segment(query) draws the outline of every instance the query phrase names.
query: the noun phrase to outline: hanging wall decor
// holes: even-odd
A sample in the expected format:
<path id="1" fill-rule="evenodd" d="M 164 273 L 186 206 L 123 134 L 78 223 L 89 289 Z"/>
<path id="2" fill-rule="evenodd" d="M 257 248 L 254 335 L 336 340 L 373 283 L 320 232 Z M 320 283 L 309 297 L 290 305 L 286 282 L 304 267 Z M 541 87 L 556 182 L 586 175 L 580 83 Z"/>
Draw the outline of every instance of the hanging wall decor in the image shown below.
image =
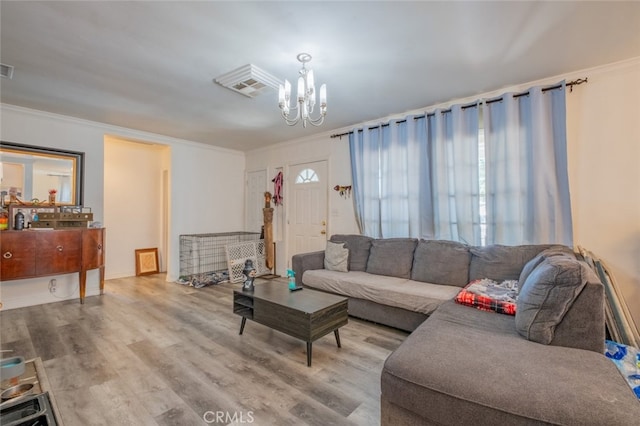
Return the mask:
<path id="1" fill-rule="evenodd" d="M 271 180 L 274 184 L 274 188 L 273 201 L 276 206 L 282 205 L 283 198 L 282 196 L 283 178 L 283 174 L 280 170 L 275 177 Z"/>
<path id="2" fill-rule="evenodd" d="M 351 185 L 345 186 L 340 185 L 336 185 L 333 189 L 338 192 L 340 196 L 344 197 L 345 199 L 350 197 L 352 187 Z"/>

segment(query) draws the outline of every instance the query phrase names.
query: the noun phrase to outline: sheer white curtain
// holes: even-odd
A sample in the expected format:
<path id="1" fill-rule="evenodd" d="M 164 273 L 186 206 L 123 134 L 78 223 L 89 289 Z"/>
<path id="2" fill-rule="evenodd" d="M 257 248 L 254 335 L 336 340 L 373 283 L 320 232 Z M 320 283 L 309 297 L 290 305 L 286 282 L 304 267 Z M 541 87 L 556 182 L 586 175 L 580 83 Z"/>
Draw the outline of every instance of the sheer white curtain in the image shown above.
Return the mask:
<path id="1" fill-rule="evenodd" d="M 561 88 L 544 91 L 539 87 L 530 88 L 528 95 L 504 94 L 501 101 L 487 102 L 484 109 L 484 119 L 486 166 L 487 208 L 487 244 L 516 244 L 561 243 L 571 246 L 573 242 L 567 163 L 565 91 L 564 81 Z"/>
<path id="2" fill-rule="evenodd" d="M 399 122 L 393 121 L 388 126 L 382 127 L 382 133 L 380 154 L 381 178 L 380 196 L 381 202 L 381 235 L 385 237 L 421 237 L 420 220 L 422 210 L 419 202 L 420 184 L 420 170 L 425 167 L 426 158 L 425 142 L 416 139 L 413 116 Z"/>
<path id="3" fill-rule="evenodd" d="M 478 130 L 478 106 L 464 107 L 453 106 L 450 111 L 437 111 L 427 117 L 427 128 L 426 132 L 429 150 L 431 177 L 431 200 L 433 225 L 429 231 L 434 234 L 426 237 L 439 239 L 454 240 L 476 245 L 481 244 L 479 197 L 480 190 L 479 183 Z"/>

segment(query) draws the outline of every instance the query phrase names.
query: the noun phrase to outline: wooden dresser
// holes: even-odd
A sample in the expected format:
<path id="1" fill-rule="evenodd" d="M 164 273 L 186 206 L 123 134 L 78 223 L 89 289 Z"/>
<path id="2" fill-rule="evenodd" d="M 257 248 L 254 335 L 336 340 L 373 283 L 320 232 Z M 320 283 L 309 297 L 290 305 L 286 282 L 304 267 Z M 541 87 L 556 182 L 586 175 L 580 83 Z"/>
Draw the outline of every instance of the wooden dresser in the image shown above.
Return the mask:
<path id="1" fill-rule="evenodd" d="M 86 288 L 86 274 L 88 270 L 100 269 L 100 294 L 104 293 L 104 278 L 105 228 L 80 228 L 78 229 L 38 231 L 31 230 L 15 231 L 0 231 L 0 280 L 4 281 L 72 273 L 79 272 L 79 286 L 80 302 L 84 303 Z"/>

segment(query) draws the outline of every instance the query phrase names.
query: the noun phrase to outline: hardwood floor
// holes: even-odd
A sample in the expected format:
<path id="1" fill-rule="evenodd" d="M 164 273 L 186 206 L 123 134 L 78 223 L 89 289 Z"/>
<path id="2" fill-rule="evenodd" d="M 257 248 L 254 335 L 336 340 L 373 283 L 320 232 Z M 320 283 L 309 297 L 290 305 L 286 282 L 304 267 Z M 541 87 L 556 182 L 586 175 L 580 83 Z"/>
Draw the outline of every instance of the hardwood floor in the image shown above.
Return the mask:
<path id="1" fill-rule="evenodd" d="M 26 358 L 41 357 L 63 421 L 66 426 L 107 425 L 194 425 L 204 424 L 308 425 L 379 425 L 380 372 L 385 359 L 406 337 L 408 333 L 352 318 L 340 331 L 342 348 L 337 348 L 333 332 L 313 343 L 313 367 L 306 367 L 306 343 L 248 320 L 242 337 L 238 334 L 241 318 L 232 313 L 232 290 L 242 285 L 228 283 L 197 289 L 165 281 L 165 275 L 107 280 L 105 295 L 87 297 L 84 305 L 74 300 L 0 312 L 0 346 Z"/>

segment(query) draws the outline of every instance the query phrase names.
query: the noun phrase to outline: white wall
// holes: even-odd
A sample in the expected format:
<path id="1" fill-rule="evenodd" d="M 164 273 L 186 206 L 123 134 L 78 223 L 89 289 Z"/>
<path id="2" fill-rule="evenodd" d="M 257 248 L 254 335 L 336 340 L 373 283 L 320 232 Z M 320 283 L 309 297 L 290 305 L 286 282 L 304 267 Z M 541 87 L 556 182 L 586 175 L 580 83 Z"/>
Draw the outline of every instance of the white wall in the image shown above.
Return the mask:
<path id="1" fill-rule="evenodd" d="M 162 176 L 164 169 L 164 155 L 170 155 L 170 148 L 166 146 L 133 142 L 109 136 L 105 137 L 104 154 L 105 173 L 104 186 L 105 211 L 104 212 L 105 224 L 118 224 L 109 227 L 106 237 L 106 264 L 110 265 L 109 270 L 109 278 L 133 276 L 136 271 L 134 254 L 136 249 L 151 248 L 158 248 L 159 264 L 160 271 L 166 270 L 163 266 L 166 253 L 163 246 L 162 234 L 162 205 L 163 199 Z M 114 245 L 118 249 L 111 249 Z"/>
<path id="2" fill-rule="evenodd" d="M 491 98 L 506 92 L 525 90 L 534 85 L 554 84 L 563 79 L 569 80 L 588 76 L 588 83 L 574 87 L 573 93 L 567 93 L 567 126 L 570 184 L 574 225 L 574 244 L 582 246 L 600 256 L 611 268 L 634 318 L 636 325 L 640 325 L 640 57 L 628 61 L 604 66 L 506 88 L 494 92 L 476 95 L 400 114 L 402 116 L 474 101 L 479 98 Z M 348 144 L 346 139 L 329 139 L 329 134 L 351 130 L 346 128 L 332 131 L 322 136 L 288 142 L 272 147 L 247 153 L 247 170 L 267 168 L 271 171 L 276 167 L 318 158 L 330 158 L 330 186 L 351 184 Z M 352 202 L 339 197 L 334 191 L 330 190 L 330 217 L 328 234 L 357 232 Z M 395 115 L 379 119 L 373 122 L 353 125 L 357 127 L 389 121 Z M 278 255 L 282 262 L 290 262 L 290 257 L 283 259 L 286 248 L 283 244 L 278 247 L 283 253 Z"/>
<path id="3" fill-rule="evenodd" d="M 105 136 L 136 141 L 145 141 L 170 147 L 170 155 L 163 154 L 161 168 L 169 171 L 169 194 L 168 219 L 167 280 L 174 281 L 179 274 L 179 234 L 243 230 L 244 204 L 243 186 L 245 165 L 244 154 L 238 151 L 228 150 L 154 134 L 2 104 L 0 108 L 0 137 L 5 141 L 85 152 L 85 178 L 84 205 L 93 209 L 94 220 L 103 222 L 107 230 L 107 251 L 128 252 L 132 238 L 128 236 L 125 240 L 109 238 L 110 233 L 119 234 L 121 229 L 127 226 L 127 216 L 110 216 L 108 223 L 105 219 L 104 192 Z M 48 292 L 48 283 L 52 276 L 43 278 L 2 282 L 0 296 L 5 309 L 51 302 L 59 300 Z M 58 280 L 57 296 L 67 299 L 78 297 L 77 274 L 54 277 Z M 99 294 L 97 271 L 90 271 L 87 278 L 87 296 Z M 113 263 L 118 262 L 108 253 L 105 274 L 107 279 L 113 278 L 112 272 L 122 273 L 123 268 Z M 140 244 L 155 241 L 162 231 L 155 229 L 141 237 Z M 136 240 L 133 245 L 141 248 Z"/>
<path id="4" fill-rule="evenodd" d="M 568 153 L 574 227 L 574 242 L 593 252 L 604 260 L 611 269 L 622 290 L 637 327 L 640 327 L 640 67 L 640 57 L 633 60 L 586 71 L 589 83 L 575 88 L 574 92 L 567 95 L 567 125 L 569 148 Z"/>
<path id="5" fill-rule="evenodd" d="M 270 192 L 274 192 L 272 179 L 281 167 L 284 175 L 283 196 L 283 208 L 278 207 L 274 212 L 274 223 L 286 223 L 286 216 L 289 208 L 287 183 L 289 178 L 289 166 L 296 164 L 321 160 L 328 160 L 329 176 L 329 188 L 339 185 L 351 185 L 349 150 L 347 139 L 333 139 L 329 137 L 333 131 L 306 139 L 294 141 L 253 151 L 247 154 L 247 171 L 266 169 Z M 343 198 L 335 191 L 328 189 L 328 209 L 327 236 L 343 233 L 359 233 L 353 211 L 353 202 L 351 198 Z M 281 276 L 290 265 L 291 256 L 287 249 L 287 230 L 285 226 L 283 230 L 274 230 L 276 245 L 276 270 Z"/>
<path id="6" fill-rule="evenodd" d="M 103 165 L 102 142 L 104 131 L 88 122 L 76 121 L 2 104 L 0 108 L 0 136 L 2 140 L 23 144 L 85 152 L 84 205 L 92 208 L 94 220 L 103 221 L 103 199 L 102 195 L 103 179 Z M 4 281 L 0 287 L 0 295 L 4 309 L 40 304 L 79 297 L 78 282 L 78 273 L 59 276 L 11 281 Z M 87 275 L 86 296 L 99 294 L 99 277 L 97 271 L 89 271 Z M 48 283 L 51 278 L 57 278 L 57 290 L 55 294 L 49 294 Z"/>

